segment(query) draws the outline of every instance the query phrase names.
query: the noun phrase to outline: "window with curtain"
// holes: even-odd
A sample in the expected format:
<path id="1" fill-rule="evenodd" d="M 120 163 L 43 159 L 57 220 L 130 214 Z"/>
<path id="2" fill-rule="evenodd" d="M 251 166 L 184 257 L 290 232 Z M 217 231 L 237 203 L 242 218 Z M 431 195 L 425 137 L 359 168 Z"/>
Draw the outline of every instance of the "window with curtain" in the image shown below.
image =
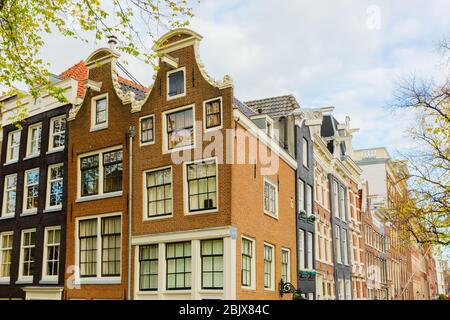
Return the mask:
<path id="1" fill-rule="evenodd" d="M 205 105 L 205 116 L 206 126 L 205 124 L 206 129 L 209 129 L 222 126 L 221 125 L 221 99 L 217 99 L 215 100 L 206 102 Z"/>
<path id="2" fill-rule="evenodd" d="M 103 277 L 109 277 L 120 276 L 121 247 L 121 216 L 114 217 L 102 218 L 102 228 L 101 232 L 102 250 L 102 271 L 101 273 Z"/>
<path id="3" fill-rule="evenodd" d="M 193 108 L 191 107 L 184 110 L 174 112 L 166 114 L 167 147 L 170 150 L 194 145 L 194 129 Z"/>
<path id="4" fill-rule="evenodd" d="M 52 228 L 46 230 L 46 236 L 45 251 L 46 255 L 44 258 L 44 272 L 45 276 L 52 277 L 57 277 L 59 273 L 60 244 L 61 232 L 60 228 Z"/>
<path id="5" fill-rule="evenodd" d="M 191 241 L 188 242 L 166 244 L 166 254 L 167 276 L 167 289 L 170 290 L 191 289 Z"/>
<path id="6" fill-rule="evenodd" d="M 141 143 L 143 144 L 147 143 L 151 143 L 155 141 L 154 138 L 154 117 L 153 115 L 141 119 Z"/>
<path id="7" fill-rule="evenodd" d="M 139 249 L 139 265 L 140 263 L 139 285 L 140 291 L 156 291 L 158 288 L 158 253 L 159 255 L 158 244 L 154 245 L 140 246 Z"/>
<path id="8" fill-rule="evenodd" d="M 80 276 L 83 277 L 93 277 L 97 276 L 97 240 L 98 236 L 97 219 L 93 219 L 87 220 L 80 221 L 79 226 L 79 254 Z"/>
<path id="9" fill-rule="evenodd" d="M 13 245 L 13 233 L 11 232 L 3 232 L 5 233 L 0 233 L 0 278 L 9 278 L 11 273 L 11 261 Z"/>
<path id="10" fill-rule="evenodd" d="M 201 252 L 202 274 L 202 289 L 223 289 L 224 262 L 223 241 L 222 239 L 217 239 L 215 240 L 205 240 L 201 241 Z"/>
<path id="11" fill-rule="evenodd" d="M 189 207 L 189 212 L 194 212 L 217 209 L 217 175 L 216 160 L 209 160 L 207 161 L 187 164 L 187 180 Z"/>
<path id="12" fill-rule="evenodd" d="M 147 199 L 147 217 L 149 218 L 161 216 L 172 215 L 172 175 L 171 168 L 167 168 L 165 169 L 159 170 L 146 173 L 146 187 L 147 191 L 146 195 Z"/>

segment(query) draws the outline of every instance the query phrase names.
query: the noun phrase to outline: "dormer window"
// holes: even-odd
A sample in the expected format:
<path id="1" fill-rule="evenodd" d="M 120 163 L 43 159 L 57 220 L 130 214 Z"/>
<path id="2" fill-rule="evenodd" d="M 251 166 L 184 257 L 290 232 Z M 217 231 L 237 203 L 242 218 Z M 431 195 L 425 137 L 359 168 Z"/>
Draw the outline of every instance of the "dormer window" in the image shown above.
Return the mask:
<path id="1" fill-rule="evenodd" d="M 108 95 L 104 94 L 93 98 L 91 104 L 91 131 L 94 131 L 104 129 L 108 127 Z"/>
<path id="2" fill-rule="evenodd" d="M 268 136 L 272 138 L 274 137 L 274 129 L 273 119 L 267 115 L 259 115 L 251 117 L 251 119 L 257 126 L 259 128 L 265 131 Z"/>
<path id="3" fill-rule="evenodd" d="M 167 100 L 169 100 L 185 96 L 186 94 L 186 86 L 185 69 L 184 67 L 182 68 L 167 72 Z"/>

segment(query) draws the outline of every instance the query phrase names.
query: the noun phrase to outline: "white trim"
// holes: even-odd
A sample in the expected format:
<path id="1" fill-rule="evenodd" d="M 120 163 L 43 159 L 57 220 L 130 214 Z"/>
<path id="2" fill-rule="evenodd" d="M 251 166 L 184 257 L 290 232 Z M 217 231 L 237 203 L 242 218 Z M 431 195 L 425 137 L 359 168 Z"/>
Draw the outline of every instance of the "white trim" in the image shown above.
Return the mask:
<path id="1" fill-rule="evenodd" d="M 42 150 L 41 151 L 42 126 L 42 122 L 38 122 L 33 124 L 28 127 L 27 138 L 26 157 L 22 160 L 26 160 L 37 157 L 39 156 Z M 38 144 L 38 149 L 37 151 L 32 153 L 31 147 L 32 139 L 32 133 L 34 129 L 38 129 L 38 131 L 40 127 L 40 135 L 37 142 Z"/>
<path id="2" fill-rule="evenodd" d="M 166 100 L 169 101 L 186 96 L 187 87 L 186 82 L 186 67 L 181 67 L 167 72 L 166 75 Z M 169 96 L 170 89 L 170 85 L 169 76 L 174 73 L 179 72 L 179 71 L 183 71 L 184 91 L 183 93 L 173 96 Z"/>
<path id="3" fill-rule="evenodd" d="M 32 283 L 33 281 L 34 274 L 31 276 L 23 276 L 24 252 L 23 241 L 24 243 L 24 234 L 26 233 L 30 233 L 34 232 L 35 234 L 34 239 L 35 237 L 34 248 L 35 254 L 33 258 L 35 261 L 33 262 L 36 267 L 36 228 L 32 228 L 30 229 L 25 229 L 21 231 L 20 251 L 19 266 L 19 271 L 18 278 L 16 282 L 16 284 L 21 284 Z"/>
<path id="4" fill-rule="evenodd" d="M 174 212 L 173 203 L 174 203 L 173 198 L 173 169 L 171 165 L 158 168 L 143 171 L 143 195 L 142 199 L 143 203 L 142 209 L 143 207 L 143 221 L 152 221 L 164 219 L 168 219 L 173 218 L 173 210 Z M 147 174 L 153 172 L 162 171 L 167 169 L 170 169 L 171 177 L 171 201 L 172 213 L 169 215 L 159 215 L 152 217 L 148 217 L 148 204 L 147 181 Z"/>
<path id="5" fill-rule="evenodd" d="M 264 290 L 267 291 L 275 291 L 275 267 L 276 261 L 275 246 L 269 243 L 265 242 L 264 241 L 263 260 L 263 271 L 264 277 L 263 282 Z M 271 282 L 269 287 L 267 289 L 265 286 L 265 272 L 264 268 L 265 260 L 265 248 L 266 246 L 271 248 L 272 249 L 271 254 L 272 255 L 271 268 L 270 273 L 271 271 Z"/>
<path id="6" fill-rule="evenodd" d="M 109 98 L 108 93 L 103 93 L 105 94 L 98 95 L 92 98 L 91 101 L 91 122 L 90 131 L 92 132 L 105 129 L 108 128 L 109 121 Z M 105 108 L 106 116 L 106 123 L 96 124 L 96 117 L 97 113 L 96 110 L 97 105 L 97 101 L 103 99 L 106 98 L 106 110 Z"/>
<path id="7" fill-rule="evenodd" d="M 75 231 L 74 235 L 75 239 L 75 265 L 79 267 L 80 266 L 79 253 L 79 248 L 80 244 L 79 237 L 79 222 L 87 220 L 97 220 L 97 244 L 96 277 L 81 277 L 81 269 L 80 272 L 79 284 L 118 284 L 122 283 L 121 278 L 122 274 L 123 242 L 123 217 L 122 212 L 114 212 L 116 213 L 111 213 L 88 216 L 79 217 L 75 219 Z M 102 277 L 101 273 L 102 267 L 102 250 L 101 227 L 101 222 L 103 218 L 116 217 L 120 216 L 121 223 L 121 227 L 120 254 L 121 259 L 119 264 L 120 268 L 120 275 L 113 277 Z"/>
<path id="8" fill-rule="evenodd" d="M 62 237 L 61 226 L 54 226 L 52 227 L 46 227 L 44 230 L 43 257 L 42 255 L 42 277 L 40 283 L 56 283 L 58 282 L 58 278 L 61 271 L 61 269 L 64 270 L 64 267 L 62 269 L 60 263 L 61 261 L 60 256 L 61 258 L 61 252 L 62 248 L 61 247 Z M 52 231 L 56 231 L 59 230 L 60 232 L 60 238 L 58 246 L 59 246 L 58 259 L 58 275 L 54 276 L 48 276 L 46 275 L 47 271 L 47 258 L 48 248 L 49 246 L 47 242 L 48 240 L 48 232 Z M 55 244 L 52 245 L 56 246 Z"/>
<path id="9" fill-rule="evenodd" d="M 195 149 L 196 145 L 196 129 L 195 104 L 188 105 L 165 111 L 162 114 L 162 154 L 168 154 L 185 150 Z M 168 148 L 169 140 L 168 142 L 167 123 L 167 115 L 170 114 L 175 113 L 186 110 L 192 108 L 193 134 L 193 143 L 192 145 L 171 149 Z"/>
<path id="10" fill-rule="evenodd" d="M 240 284 L 242 289 L 245 290 L 256 290 L 256 240 L 253 238 L 246 236 L 242 235 L 241 238 L 240 259 L 241 264 L 240 273 Z M 251 263 L 250 286 L 244 286 L 242 283 L 242 269 L 243 265 L 242 256 L 242 243 L 244 239 L 249 241 L 252 242 L 252 254 Z"/>
<path id="11" fill-rule="evenodd" d="M 53 129 L 54 122 L 64 119 L 66 123 L 65 126 L 66 124 L 65 130 L 58 133 L 58 134 L 62 134 L 62 132 L 64 132 L 65 142 L 66 142 L 67 137 L 66 132 L 67 134 L 67 124 L 66 115 L 59 115 L 61 116 L 56 116 L 50 119 L 49 130 L 49 136 L 48 149 L 47 154 L 63 151 L 65 147 L 65 144 L 62 146 L 57 147 L 53 147 L 53 140 L 55 133 Z"/>
<path id="12" fill-rule="evenodd" d="M 3 248 L 3 237 L 6 236 L 14 236 L 14 232 L 12 231 L 7 231 L 5 232 L 0 232 L 0 272 L 1 270 L 1 264 L 3 260 L 3 252 L 8 250 L 11 251 L 10 264 L 10 274 L 11 276 L 12 267 L 13 249 L 14 245 L 13 238 L 12 240 L 11 247 L 5 248 Z M 0 284 L 10 284 L 10 278 L 12 277 L 8 276 L 10 277 L 0 277 Z"/>
<path id="13" fill-rule="evenodd" d="M 263 197 L 263 206 L 264 214 L 276 219 L 279 220 L 279 214 L 278 201 L 279 203 L 278 197 L 278 193 L 279 193 L 277 184 L 271 181 L 272 180 L 267 177 L 264 177 L 263 192 L 262 191 Z M 274 198 L 275 203 L 274 205 L 275 209 L 275 213 L 269 212 L 271 211 L 266 210 L 265 205 L 265 193 L 264 195 L 265 188 L 265 184 L 267 183 L 273 187 L 275 188 L 275 200 Z"/>
<path id="14" fill-rule="evenodd" d="M 62 210 L 62 203 L 59 205 L 54 206 L 50 206 L 50 202 L 51 182 L 51 170 L 54 168 L 62 167 L 63 169 L 63 176 L 59 179 L 58 179 L 54 181 L 60 180 L 63 184 L 62 189 L 62 193 L 65 187 L 64 183 L 64 172 L 65 168 L 64 167 L 64 163 L 59 163 L 57 164 L 49 165 L 47 169 L 46 193 L 46 204 L 44 213 L 45 212 L 51 212 L 58 211 Z"/>
<path id="15" fill-rule="evenodd" d="M 203 132 L 205 133 L 214 131 L 219 130 L 223 128 L 223 110 L 224 112 L 223 104 L 223 100 L 222 96 L 220 96 L 215 98 L 203 101 Z M 221 101 L 220 102 L 220 125 L 215 127 L 207 128 L 206 106 L 207 103 L 212 102 L 217 100 Z"/>
<path id="16" fill-rule="evenodd" d="M 192 216 L 204 214 L 217 213 L 219 212 L 219 171 L 218 158 L 216 157 L 209 158 L 191 161 L 183 163 L 183 192 L 184 214 L 186 216 Z M 194 211 L 189 211 L 189 196 L 188 192 L 187 171 L 187 166 L 192 164 L 199 163 L 207 162 L 208 161 L 214 161 L 216 168 L 216 201 L 217 205 L 215 209 L 210 209 Z"/>
<path id="17" fill-rule="evenodd" d="M 287 274 L 286 281 L 287 282 L 291 282 L 291 275 L 292 271 L 291 264 L 292 266 L 291 259 L 291 249 L 284 247 L 282 247 L 281 250 L 281 264 L 280 262 L 281 268 L 281 276 L 282 274 L 282 268 L 283 256 L 283 252 L 287 252 L 288 256 Z"/>
<path id="18" fill-rule="evenodd" d="M 40 168 L 34 168 L 32 169 L 26 170 L 24 174 L 24 182 L 23 187 L 24 185 L 23 192 L 23 206 L 21 215 L 32 215 L 37 214 L 38 207 L 29 209 L 27 209 L 27 200 L 28 188 L 29 186 L 27 182 L 27 176 L 29 172 L 33 171 L 37 171 L 38 173 L 38 180 L 37 184 L 31 185 L 33 186 L 37 185 L 38 187 L 38 202 L 39 200 L 39 193 L 41 192 L 40 181 L 40 175 L 41 171 Z"/>
<path id="19" fill-rule="evenodd" d="M 17 181 L 18 176 L 17 173 L 16 173 L 4 176 L 3 200 L 3 204 L 1 210 L 2 210 L 0 216 L 2 218 L 14 218 L 17 207 L 17 189 L 18 179 Z M 6 212 L 7 204 L 7 192 L 9 192 L 13 190 L 16 194 L 16 201 L 14 207 L 14 212 L 10 212 L 8 213 Z M 9 189 L 7 191 L 7 179 L 15 176 L 16 182 L 14 189 Z"/>
<path id="20" fill-rule="evenodd" d="M 139 143 L 140 147 L 151 145 L 154 145 L 156 141 L 156 130 L 155 128 L 156 122 L 154 113 L 149 115 L 143 116 L 139 118 Z M 153 140 L 148 142 L 142 142 L 142 120 L 145 120 L 150 118 L 152 118 L 153 126 Z"/>
<path id="21" fill-rule="evenodd" d="M 8 133 L 7 143 L 6 150 L 6 161 L 4 165 L 8 165 L 13 163 L 17 163 L 19 159 L 20 155 L 21 135 L 21 130 L 19 129 L 17 130 L 15 130 Z M 11 142 L 12 136 L 17 133 L 18 133 L 19 137 L 17 148 L 18 148 L 17 157 L 18 158 L 11 158 L 12 154 L 11 149 L 12 149 Z"/>

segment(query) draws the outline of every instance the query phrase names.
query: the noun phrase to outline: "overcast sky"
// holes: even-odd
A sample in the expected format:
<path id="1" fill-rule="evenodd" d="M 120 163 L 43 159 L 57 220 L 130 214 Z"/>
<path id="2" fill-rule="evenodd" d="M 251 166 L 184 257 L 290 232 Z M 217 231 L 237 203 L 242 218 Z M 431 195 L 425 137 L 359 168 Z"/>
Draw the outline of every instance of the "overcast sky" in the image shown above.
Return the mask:
<path id="1" fill-rule="evenodd" d="M 394 154 L 411 146 L 411 142 L 405 137 L 408 114 L 394 115 L 387 109 L 397 80 L 412 73 L 429 78 L 443 68 L 439 54 L 436 49 L 438 42 L 446 35 L 450 35 L 449 0 L 406 0 L 400 1 L 326 0 L 202 0 L 195 8 L 196 17 L 192 21 L 191 28 L 204 36 L 200 49 L 202 59 L 211 75 L 221 79 L 226 73 L 233 77 L 235 85 L 235 95 L 243 101 L 293 93 L 302 106 L 336 106 L 335 115 L 339 121 L 344 121 L 346 115 L 350 115 L 353 127 L 362 129 L 355 137 L 355 148 L 364 148 L 385 146 Z M 60 72 L 72 64 L 86 57 L 101 44 L 82 45 L 75 41 L 52 35 L 47 44 L 43 55 L 51 61 L 54 72 Z M 128 68 L 143 84 L 148 85 L 151 81 L 153 73 L 152 68 L 131 60 Z"/>

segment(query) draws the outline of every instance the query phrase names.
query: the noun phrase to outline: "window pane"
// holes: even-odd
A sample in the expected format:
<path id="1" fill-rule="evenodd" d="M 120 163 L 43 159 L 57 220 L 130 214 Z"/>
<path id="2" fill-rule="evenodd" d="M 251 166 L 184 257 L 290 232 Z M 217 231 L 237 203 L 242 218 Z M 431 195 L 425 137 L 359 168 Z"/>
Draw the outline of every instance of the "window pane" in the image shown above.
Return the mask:
<path id="1" fill-rule="evenodd" d="M 185 242 L 183 243 L 168 244 L 166 245 L 167 285 L 167 289 L 171 290 L 176 289 L 190 289 L 191 285 L 191 242 Z"/>
<path id="2" fill-rule="evenodd" d="M 206 119 L 206 128 L 211 128 L 216 127 L 221 125 L 221 101 L 220 99 L 209 102 L 208 101 L 205 105 L 206 111 L 205 109 Z"/>
<path id="3" fill-rule="evenodd" d="M 102 276 L 120 276 L 120 261 L 121 239 L 121 217 L 120 216 L 116 217 L 102 218 Z"/>
<path id="4" fill-rule="evenodd" d="M 193 136 L 194 132 L 193 125 L 193 114 L 192 107 L 188 109 L 169 114 L 166 115 L 167 123 L 168 145 L 169 150 L 183 147 L 193 145 L 194 138 Z"/>
<path id="5" fill-rule="evenodd" d="M 209 210 L 217 208 L 216 177 L 216 163 L 212 161 L 192 164 L 187 165 L 188 179 L 189 210 L 190 211 Z"/>
<path id="6" fill-rule="evenodd" d="M 168 95 L 171 97 L 185 93 L 184 92 L 184 72 L 183 70 L 179 70 L 170 74 L 168 77 L 169 79 L 169 91 Z"/>
<path id="7" fill-rule="evenodd" d="M 122 190 L 122 177 L 123 169 L 122 162 L 123 154 L 121 149 L 117 151 L 110 152 L 103 154 L 104 179 L 104 184 L 103 188 L 105 193 L 116 192 Z"/>
<path id="8" fill-rule="evenodd" d="M 147 215 L 149 218 L 151 217 L 168 215 L 172 214 L 172 197 L 171 174 L 171 168 L 161 170 L 147 173 L 147 180 L 146 178 L 147 186 L 147 192 L 148 210 Z"/>

